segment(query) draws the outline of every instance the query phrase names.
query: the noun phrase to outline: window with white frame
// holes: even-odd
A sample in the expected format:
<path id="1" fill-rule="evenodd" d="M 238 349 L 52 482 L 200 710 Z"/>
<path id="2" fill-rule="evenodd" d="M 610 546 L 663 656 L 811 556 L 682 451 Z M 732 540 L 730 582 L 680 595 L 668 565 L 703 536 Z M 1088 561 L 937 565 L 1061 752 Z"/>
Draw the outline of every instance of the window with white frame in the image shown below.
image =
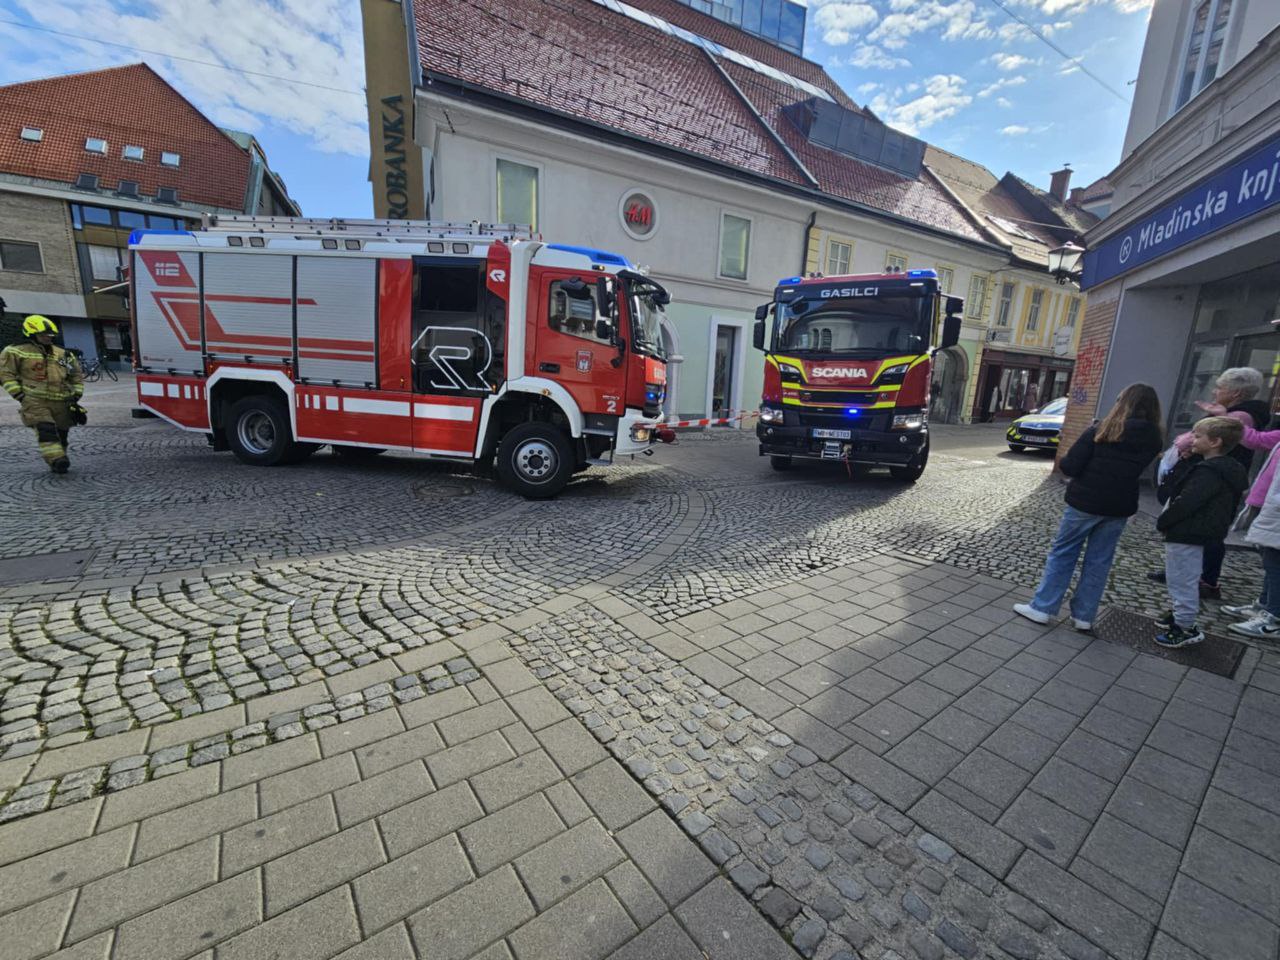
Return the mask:
<path id="1" fill-rule="evenodd" d="M 1013 301 L 1016 290 L 1016 284 L 1011 282 L 1003 282 L 1001 288 L 996 315 L 996 325 L 1000 327 L 1009 327 Z"/>
<path id="2" fill-rule="evenodd" d="M 830 239 L 828 243 L 826 266 L 825 273 L 830 276 L 847 274 L 850 269 L 852 249 L 851 243 Z"/>
<path id="3" fill-rule="evenodd" d="M 905 271 L 907 262 L 906 256 L 902 254 L 893 252 L 887 252 L 886 259 L 885 273 L 896 273 Z"/>
<path id="4" fill-rule="evenodd" d="M 40 248 L 38 244 L 18 241 L 0 240 L 0 270 L 34 273 L 43 273 L 44 271 Z"/>
<path id="5" fill-rule="evenodd" d="M 537 167 L 508 160 L 497 159 L 497 221 L 503 223 L 527 224 L 536 232 L 538 228 L 538 201 L 539 171 Z"/>
<path id="6" fill-rule="evenodd" d="M 98 154 L 105 154 L 107 149 L 107 142 L 105 139 L 90 137 L 85 140 L 84 148 L 88 152 Z"/>
<path id="7" fill-rule="evenodd" d="M 181 155 L 175 152 L 163 151 L 161 155 L 161 164 L 170 167 L 180 167 Z"/>
<path id="8" fill-rule="evenodd" d="M 30 142 L 40 142 L 43 138 L 43 128 L 24 126 L 21 131 L 21 139 Z"/>
<path id="9" fill-rule="evenodd" d="M 119 279 L 118 269 L 120 265 L 120 256 L 118 248 L 99 245 L 87 245 L 89 256 L 92 279 L 96 281 L 115 281 Z"/>
<path id="10" fill-rule="evenodd" d="M 1037 288 L 1032 290 L 1026 321 L 1026 328 L 1027 332 L 1033 332 L 1037 331 L 1043 303 L 1045 290 Z"/>
<path id="11" fill-rule="evenodd" d="M 722 216 L 720 244 L 719 275 L 731 279 L 746 280 L 749 255 L 751 220 L 724 212 Z"/>
<path id="12" fill-rule="evenodd" d="M 1193 6 L 1182 69 L 1179 75 L 1177 95 L 1173 107 L 1175 112 L 1192 99 L 1216 77 L 1232 8 L 1233 0 L 1198 0 Z"/>
<path id="13" fill-rule="evenodd" d="M 122 148 L 122 157 L 127 160 L 140 161 L 144 159 L 145 152 L 142 146 L 127 144 Z"/>
<path id="14" fill-rule="evenodd" d="M 966 303 L 966 315 L 973 319 L 981 319 L 985 316 L 986 310 L 988 276 L 979 274 L 974 274 L 970 282 L 969 293 Z"/>
<path id="15" fill-rule="evenodd" d="M 943 294 L 951 294 L 953 289 L 954 279 L 954 269 L 947 267 L 938 267 L 937 269 L 939 284 L 939 288 Z"/>
<path id="16" fill-rule="evenodd" d="M 1078 320 L 1081 302 L 1079 298 L 1071 297 L 1068 301 L 1064 326 L 1072 328 L 1076 327 Z"/>

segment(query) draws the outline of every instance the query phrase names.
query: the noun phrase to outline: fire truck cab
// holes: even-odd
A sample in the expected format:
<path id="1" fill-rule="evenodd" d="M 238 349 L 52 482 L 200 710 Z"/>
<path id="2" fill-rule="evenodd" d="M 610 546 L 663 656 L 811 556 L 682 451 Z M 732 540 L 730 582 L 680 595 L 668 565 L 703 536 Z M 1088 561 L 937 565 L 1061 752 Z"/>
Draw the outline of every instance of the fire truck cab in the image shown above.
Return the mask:
<path id="1" fill-rule="evenodd" d="M 667 373 L 658 320 L 669 297 L 664 289 L 615 253 L 543 242 L 516 225 L 209 216 L 198 231 L 136 231 L 130 239 L 130 290 L 138 397 L 141 409 L 183 429 L 207 434 L 215 450 L 230 450 L 245 464 L 272 465 L 298 462 L 326 443 L 345 457 L 370 456 L 388 449 L 463 463 L 493 463 L 501 481 L 527 497 L 554 497 L 577 470 L 639 453 L 675 436 L 661 425 Z"/>
<path id="2" fill-rule="evenodd" d="M 784 279 L 778 283 L 772 302 L 757 309 L 753 343 L 766 354 L 763 395 L 757 431 L 761 455 L 769 455 L 774 469 L 789 469 L 794 458 L 843 461 L 851 468 L 888 467 L 893 477 L 913 483 L 923 474 L 929 455 L 928 414 L 932 353 L 958 343 L 963 300 L 941 294 L 934 270 L 915 270 L 905 273 Z"/>

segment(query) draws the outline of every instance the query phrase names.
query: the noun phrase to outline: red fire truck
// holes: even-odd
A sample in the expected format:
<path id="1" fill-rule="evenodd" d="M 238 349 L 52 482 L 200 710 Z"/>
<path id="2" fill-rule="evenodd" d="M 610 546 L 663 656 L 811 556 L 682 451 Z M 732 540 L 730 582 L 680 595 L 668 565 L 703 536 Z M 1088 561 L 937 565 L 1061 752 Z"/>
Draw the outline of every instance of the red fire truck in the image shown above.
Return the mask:
<path id="1" fill-rule="evenodd" d="M 390 450 L 463 463 L 494 463 L 499 479 L 527 497 L 554 497 L 577 470 L 643 452 L 675 435 L 661 425 L 667 373 L 658 320 L 670 298 L 663 288 L 615 253 L 543 242 L 516 225 L 207 216 L 203 230 L 135 232 L 130 239 L 130 284 L 138 397 L 142 409 L 181 428 L 207 434 L 215 450 L 230 450 L 245 464 L 270 465 L 298 462 L 326 443 L 341 455 L 359 457 Z"/>
<path id="2" fill-rule="evenodd" d="M 763 395 L 757 431 L 761 455 L 769 455 L 774 469 L 789 469 L 794 458 L 843 461 L 851 468 L 888 467 L 893 477 L 913 483 L 923 474 L 929 454 L 928 411 L 932 352 L 958 343 L 963 300 L 941 294 L 936 274 L 933 270 L 913 270 L 906 273 L 785 279 L 778 283 L 772 302 L 757 309 L 753 343 L 766 353 Z"/>

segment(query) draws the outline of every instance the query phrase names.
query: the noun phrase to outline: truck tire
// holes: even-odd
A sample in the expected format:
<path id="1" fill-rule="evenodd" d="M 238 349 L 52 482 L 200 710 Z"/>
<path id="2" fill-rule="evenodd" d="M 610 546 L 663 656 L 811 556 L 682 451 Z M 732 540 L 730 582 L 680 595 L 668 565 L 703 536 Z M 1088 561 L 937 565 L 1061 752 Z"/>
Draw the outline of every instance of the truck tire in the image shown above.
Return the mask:
<path id="1" fill-rule="evenodd" d="M 556 496 L 568 483 L 573 473 L 577 460 L 571 441 L 560 429 L 549 423 L 533 422 L 518 425 L 501 438 L 497 452 L 495 466 L 499 480 L 510 489 L 530 499 L 546 499 Z"/>
<path id="2" fill-rule="evenodd" d="M 225 421 L 227 442 L 234 455 L 243 463 L 260 466 L 272 466 L 291 462 L 298 452 L 298 445 L 293 441 L 287 412 L 282 404 L 270 396 L 255 395 L 240 399 L 231 406 Z"/>
<path id="3" fill-rule="evenodd" d="M 926 445 L 912 462 L 905 466 L 890 468 L 890 474 L 894 479 L 908 483 L 915 483 L 923 474 L 928 461 L 929 447 L 927 440 Z"/>
<path id="4" fill-rule="evenodd" d="M 792 457 L 785 455 L 770 455 L 770 466 L 776 471 L 784 471 L 789 470 L 792 466 Z"/>

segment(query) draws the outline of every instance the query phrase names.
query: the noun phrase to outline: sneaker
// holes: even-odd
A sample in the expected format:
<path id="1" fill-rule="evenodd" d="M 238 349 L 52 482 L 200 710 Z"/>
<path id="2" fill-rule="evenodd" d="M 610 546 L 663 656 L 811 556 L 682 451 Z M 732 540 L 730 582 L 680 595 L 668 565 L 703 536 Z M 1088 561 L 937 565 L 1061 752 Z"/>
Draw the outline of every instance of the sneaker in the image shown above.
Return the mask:
<path id="1" fill-rule="evenodd" d="M 1197 644 L 1203 642 L 1205 637 L 1202 631 L 1194 625 L 1189 628 L 1182 628 L 1175 624 L 1165 632 L 1157 636 L 1154 641 L 1162 647 L 1174 649 Z"/>
<path id="2" fill-rule="evenodd" d="M 70 465 L 69 459 L 65 457 L 61 457 L 51 462 L 50 467 L 52 471 L 57 474 L 64 474 L 68 472 Z"/>
<path id="3" fill-rule="evenodd" d="M 1264 610 L 1262 613 L 1251 619 L 1242 623 L 1233 624 L 1228 627 L 1229 631 L 1236 634 L 1253 638 L 1275 639 L 1280 637 L 1280 618 L 1276 618 Z"/>
<path id="4" fill-rule="evenodd" d="M 1156 620 L 1156 625 L 1162 629 L 1167 631 L 1175 626 L 1176 622 L 1172 609 L 1166 613 Z"/>
<path id="5" fill-rule="evenodd" d="M 1256 601 L 1251 603 L 1242 605 L 1225 605 L 1220 608 L 1222 613 L 1228 616 L 1246 620 L 1252 619 L 1265 612 L 1265 608 Z"/>
<path id="6" fill-rule="evenodd" d="M 1051 617 L 1047 614 L 1042 612 L 1034 608 L 1029 604 L 1025 603 L 1020 603 L 1013 606 L 1014 612 L 1035 623 L 1042 625 L 1049 624 Z"/>
<path id="7" fill-rule="evenodd" d="M 1161 583 L 1167 583 L 1166 573 L 1163 569 L 1158 571 L 1150 572 L 1147 575 L 1148 579 L 1154 582 Z"/>
<path id="8" fill-rule="evenodd" d="M 1221 588 L 1217 585 L 1210 584 L 1203 580 L 1199 581 L 1199 595 L 1201 599 L 1221 599 Z"/>
<path id="9" fill-rule="evenodd" d="M 1074 629 L 1080 632 L 1089 632 L 1092 628 L 1092 622 L 1072 617 L 1072 622 Z"/>

